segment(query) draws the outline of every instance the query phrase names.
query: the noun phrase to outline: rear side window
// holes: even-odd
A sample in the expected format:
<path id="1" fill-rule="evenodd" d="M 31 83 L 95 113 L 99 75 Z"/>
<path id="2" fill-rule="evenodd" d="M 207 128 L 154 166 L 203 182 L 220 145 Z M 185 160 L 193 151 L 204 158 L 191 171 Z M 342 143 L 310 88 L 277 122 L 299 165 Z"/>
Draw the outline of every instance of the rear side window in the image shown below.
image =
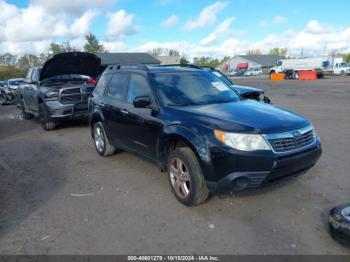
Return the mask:
<path id="1" fill-rule="evenodd" d="M 96 86 L 93 94 L 96 95 L 102 96 L 103 95 L 105 90 L 108 85 L 111 78 L 111 74 L 106 74 L 101 76 Z"/>
<path id="2" fill-rule="evenodd" d="M 114 74 L 110 82 L 110 84 L 107 92 L 107 96 L 120 100 L 125 100 L 126 94 L 127 85 L 128 81 L 128 74 L 120 73 L 116 73 L 118 74 Z"/>
<path id="3" fill-rule="evenodd" d="M 141 75 L 137 74 L 131 74 L 130 76 L 127 101 L 129 103 L 133 103 L 134 99 L 139 96 L 150 96 L 151 98 L 151 90 L 145 77 Z"/>

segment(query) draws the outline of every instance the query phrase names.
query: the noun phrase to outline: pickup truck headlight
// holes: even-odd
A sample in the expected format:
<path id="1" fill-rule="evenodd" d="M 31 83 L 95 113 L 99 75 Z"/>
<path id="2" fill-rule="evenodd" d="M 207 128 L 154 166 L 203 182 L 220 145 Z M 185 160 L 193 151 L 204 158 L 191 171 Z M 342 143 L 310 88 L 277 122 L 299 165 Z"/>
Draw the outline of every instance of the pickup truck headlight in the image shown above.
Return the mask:
<path id="1" fill-rule="evenodd" d="M 260 135 L 256 134 L 247 134 L 231 133 L 227 133 L 222 131 L 216 130 L 214 130 L 215 137 L 222 143 L 232 148 L 243 151 L 248 151 L 267 150 L 271 150 L 270 146 L 268 144 L 264 138 Z"/>
<path id="2" fill-rule="evenodd" d="M 57 92 L 49 91 L 45 93 L 45 97 L 48 98 L 58 98 L 58 93 Z"/>

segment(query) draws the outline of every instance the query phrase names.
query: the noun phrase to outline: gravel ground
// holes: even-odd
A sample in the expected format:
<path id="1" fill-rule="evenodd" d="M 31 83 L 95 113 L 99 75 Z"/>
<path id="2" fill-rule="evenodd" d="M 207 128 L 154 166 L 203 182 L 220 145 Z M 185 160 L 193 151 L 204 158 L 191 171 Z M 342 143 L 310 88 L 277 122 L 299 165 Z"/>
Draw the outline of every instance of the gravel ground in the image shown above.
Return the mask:
<path id="1" fill-rule="evenodd" d="M 322 139 L 324 152 L 318 164 L 305 175 L 270 188 L 249 193 L 215 196 L 201 206 L 190 208 L 180 205 L 170 191 L 167 178 L 152 164 L 130 153 L 120 153 L 109 158 L 101 158 L 97 154 L 92 143 L 88 126 L 85 122 L 69 123 L 54 132 L 44 132 L 35 120 L 27 121 L 20 119 L 18 110 L 13 106 L 0 106 L 0 254 L 350 254 L 350 250 L 333 241 L 327 231 L 327 216 L 331 207 L 343 203 L 350 202 L 349 156 L 350 148 L 350 78 L 338 78 L 306 82 L 294 80 L 281 82 L 272 82 L 265 79 L 248 78 L 236 79 L 237 84 L 263 88 L 275 104 L 307 116 L 313 123 Z"/>

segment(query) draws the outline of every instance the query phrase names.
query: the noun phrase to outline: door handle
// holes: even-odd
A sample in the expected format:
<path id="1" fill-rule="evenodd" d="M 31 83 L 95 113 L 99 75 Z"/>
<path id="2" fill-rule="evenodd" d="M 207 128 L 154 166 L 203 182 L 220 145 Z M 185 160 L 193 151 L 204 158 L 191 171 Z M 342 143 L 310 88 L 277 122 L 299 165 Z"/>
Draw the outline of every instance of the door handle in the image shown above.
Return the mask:
<path id="1" fill-rule="evenodd" d="M 129 112 L 125 109 L 120 110 L 120 112 L 124 114 L 129 114 Z"/>

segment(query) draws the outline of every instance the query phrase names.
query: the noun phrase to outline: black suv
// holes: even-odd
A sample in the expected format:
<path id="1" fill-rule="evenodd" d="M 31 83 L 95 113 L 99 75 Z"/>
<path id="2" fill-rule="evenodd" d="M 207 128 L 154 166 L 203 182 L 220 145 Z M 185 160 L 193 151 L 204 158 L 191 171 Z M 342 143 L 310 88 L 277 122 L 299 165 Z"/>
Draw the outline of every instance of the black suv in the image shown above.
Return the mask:
<path id="1" fill-rule="evenodd" d="M 211 72 L 204 69 L 174 66 L 175 67 L 148 67 L 140 65 L 117 65 L 108 67 L 102 75 L 89 102 L 89 116 L 92 135 L 97 152 L 103 156 L 111 155 L 120 149 L 136 153 L 156 163 L 162 171 L 167 172 L 173 192 L 178 200 L 186 205 L 196 205 L 205 201 L 210 192 L 227 189 L 238 191 L 256 188 L 283 178 L 300 174 L 314 166 L 321 154 L 321 143 L 311 123 L 302 116 L 271 105 L 251 100 L 242 99 L 231 89 L 229 85 Z"/>

